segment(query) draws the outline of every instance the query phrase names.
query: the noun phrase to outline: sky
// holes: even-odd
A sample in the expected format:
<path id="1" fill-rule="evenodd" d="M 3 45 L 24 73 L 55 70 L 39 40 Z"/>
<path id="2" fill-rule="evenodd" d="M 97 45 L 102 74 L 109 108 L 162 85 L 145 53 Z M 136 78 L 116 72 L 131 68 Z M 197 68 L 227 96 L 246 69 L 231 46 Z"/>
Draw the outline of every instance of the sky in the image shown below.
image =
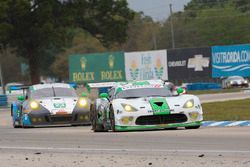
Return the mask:
<path id="1" fill-rule="evenodd" d="M 184 6 L 185 5 L 192 0 L 127 0 L 130 8 L 136 11 L 143 11 L 144 14 L 148 16 L 151 16 L 154 20 L 161 21 L 165 20 L 170 14 L 169 4 L 172 4 L 172 8 L 173 12 L 175 12 L 183 10 Z"/>

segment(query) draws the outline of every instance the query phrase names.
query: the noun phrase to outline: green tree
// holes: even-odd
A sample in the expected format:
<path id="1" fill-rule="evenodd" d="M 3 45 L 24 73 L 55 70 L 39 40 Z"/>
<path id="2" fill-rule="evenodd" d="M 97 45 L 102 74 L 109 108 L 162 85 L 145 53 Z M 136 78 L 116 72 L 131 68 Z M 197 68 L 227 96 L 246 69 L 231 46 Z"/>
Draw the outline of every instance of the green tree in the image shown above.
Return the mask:
<path id="1" fill-rule="evenodd" d="M 250 43 L 250 31 L 249 33 L 250 22 L 249 18 L 250 14 L 250 1 L 246 0 L 193 0 L 186 5 L 183 12 L 174 13 L 173 17 L 176 48 L 187 47 L 197 47 L 217 45 L 226 45 L 235 44 Z M 171 39 L 169 19 L 168 19 L 160 31 L 160 48 L 171 48 Z"/>
<path id="2" fill-rule="evenodd" d="M 157 41 L 156 37 L 161 26 L 159 23 L 153 21 L 150 17 L 146 16 L 142 13 L 135 13 L 134 19 L 130 21 L 127 31 L 128 36 L 126 41 L 123 45 L 117 44 L 112 44 L 108 47 L 104 47 L 97 39 L 92 36 L 87 32 L 80 29 L 76 30 L 76 34 L 73 40 L 72 46 L 66 48 L 56 56 L 56 60 L 54 62 L 51 67 L 51 71 L 52 71 L 59 77 L 63 80 L 68 80 L 68 57 L 73 54 L 80 54 L 100 52 L 115 51 L 121 51 L 119 50 L 128 51 L 133 51 L 148 50 L 157 49 Z"/>
<path id="3" fill-rule="evenodd" d="M 40 69 L 44 68 L 46 69 L 54 60 L 55 56 L 54 55 L 62 50 L 66 46 L 70 46 L 71 42 L 75 35 L 74 29 L 80 28 L 88 32 L 100 41 L 103 45 L 108 46 L 113 43 L 122 43 L 126 41 L 126 30 L 129 22 L 133 17 L 133 12 L 128 7 L 126 0 L 56 0 L 7 0 L 3 1 L 0 1 L 0 34 L 5 33 L 4 38 L 0 39 L 5 44 L 16 48 L 16 53 L 20 56 L 27 58 L 30 70 L 30 74 L 32 83 L 39 83 Z"/>

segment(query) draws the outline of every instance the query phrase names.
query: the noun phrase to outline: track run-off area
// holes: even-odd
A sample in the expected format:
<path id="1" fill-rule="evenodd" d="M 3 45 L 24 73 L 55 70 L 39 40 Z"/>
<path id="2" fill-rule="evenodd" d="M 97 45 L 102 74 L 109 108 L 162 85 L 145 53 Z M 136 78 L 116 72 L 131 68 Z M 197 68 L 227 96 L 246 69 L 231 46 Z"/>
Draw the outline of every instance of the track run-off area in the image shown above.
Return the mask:
<path id="1" fill-rule="evenodd" d="M 74 127 L 68 126 L 20 129 L 14 129 L 11 124 L 10 109 L 0 109 L 0 167 L 19 166 L 24 167 L 28 166 L 45 167 L 90 166 L 104 167 L 115 166 L 153 166 L 157 167 L 176 166 L 238 166 L 250 166 L 250 126 L 238 127 L 231 126 L 229 127 L 203 127 L 193 130 L 186 130 L 181 128 L 177 130 L 163 130 L 149 131 L 93 133 L 90 126 L 82 126 Z M 200 97 L 202 102 L 213 100 L 223 101 L 223 97 L 228 98 L 230 94 L 224 95 L 216 95 L 218 99 L 209 95 Z M 250 98 L 250 93 L 241 93 L 232 94 L 233 99 L 237 96 L 246 98 Z"/>

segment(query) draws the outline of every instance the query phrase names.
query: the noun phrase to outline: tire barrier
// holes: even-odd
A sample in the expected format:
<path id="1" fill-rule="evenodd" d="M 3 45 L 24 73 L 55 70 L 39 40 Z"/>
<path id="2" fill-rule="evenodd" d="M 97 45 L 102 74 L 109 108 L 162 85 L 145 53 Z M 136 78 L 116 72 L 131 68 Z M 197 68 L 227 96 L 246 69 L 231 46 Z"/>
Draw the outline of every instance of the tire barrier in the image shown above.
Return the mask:
<path id="1" fill-rule="evenodd" d="M 6 95 L 0 95 L 0 106 L 7 106 L 8 104 L 8 100 Z"/>
<path id="2" fill-rule="evenodd" d="M 221 84 L 213 83 L 189 83 L 191 84 L 187 84 L 187 90 L 204 90 L 217 89 L 221 89 Z"/>

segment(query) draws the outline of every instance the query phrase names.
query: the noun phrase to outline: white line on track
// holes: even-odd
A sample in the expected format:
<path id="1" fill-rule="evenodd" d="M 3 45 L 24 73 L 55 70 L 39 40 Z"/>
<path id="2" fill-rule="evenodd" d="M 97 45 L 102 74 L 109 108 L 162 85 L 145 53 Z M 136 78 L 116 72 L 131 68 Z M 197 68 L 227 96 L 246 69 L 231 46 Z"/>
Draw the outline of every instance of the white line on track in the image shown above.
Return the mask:
<path id="1" fill-rule="evenodd" d="M 208 153 L 245 153 L 250 154 L 250 149 L 249 151 L 247 150 L 203 150 L 179 149 L 174 150 L 168 149 L 170 150 L 164 149 L 115 149 L 103 148 L 105 149 L 79 148 L 66 148 L 48 147 L 20 147 L 4 146 L 0 146 L 0 149 L 4 149 L 19 150 L 36 150 L 55 151 L 75 151 L 98 152 L 147 152 L 151 151 L 156 152 L 162 152 L 175 153 L 179 152 L 186 153 L 201 153 L 199 152 Z"/>

